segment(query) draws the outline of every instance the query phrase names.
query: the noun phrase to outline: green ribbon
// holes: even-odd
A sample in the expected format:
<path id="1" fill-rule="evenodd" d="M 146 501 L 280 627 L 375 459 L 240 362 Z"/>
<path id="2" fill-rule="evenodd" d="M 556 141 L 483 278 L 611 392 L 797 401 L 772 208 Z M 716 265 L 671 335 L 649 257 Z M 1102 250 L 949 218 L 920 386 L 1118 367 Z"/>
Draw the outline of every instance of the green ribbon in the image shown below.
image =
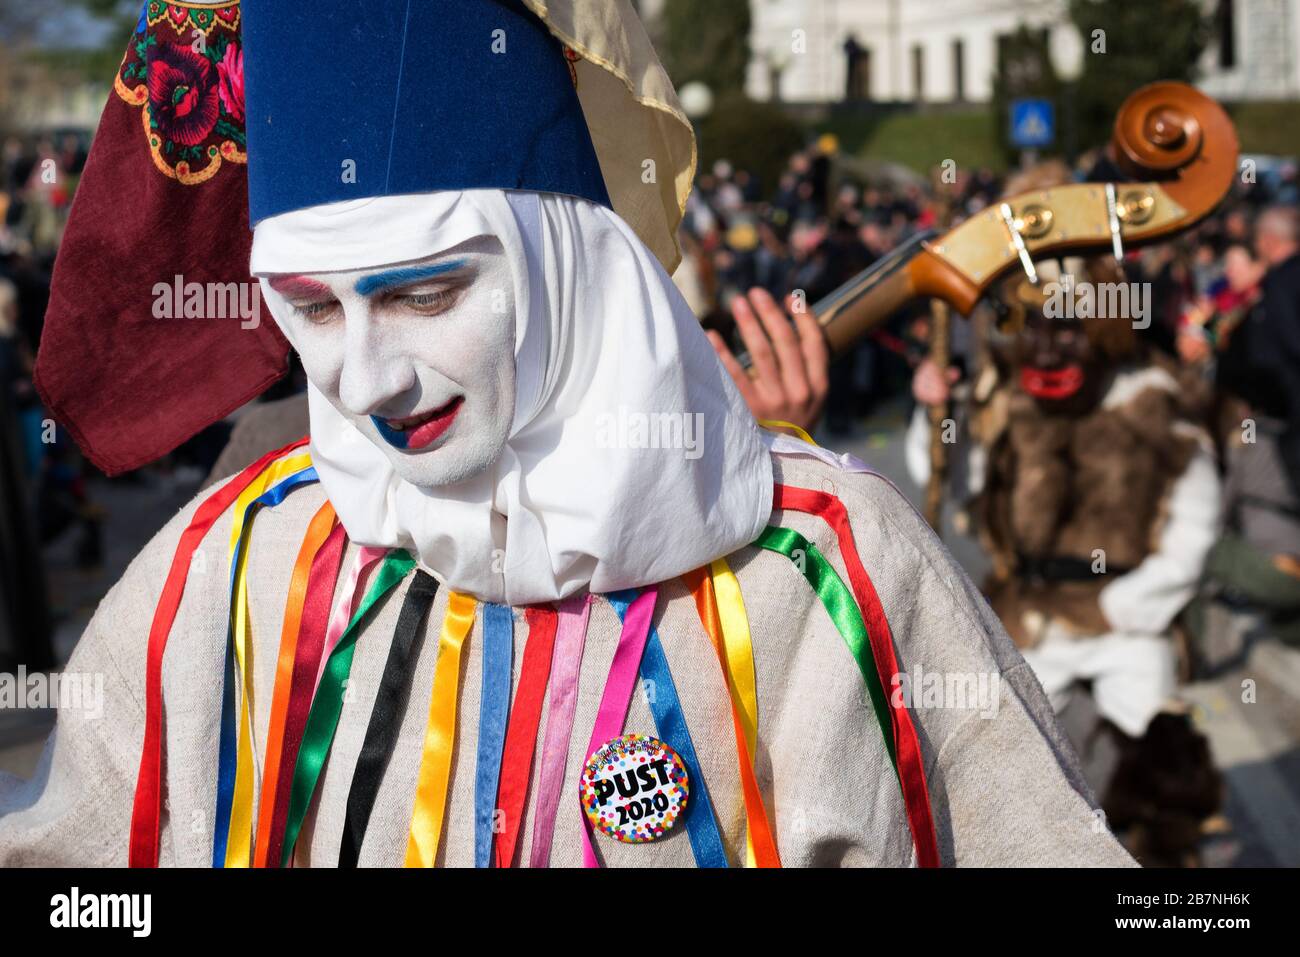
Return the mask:
<path id="1" fill-rule="evenodd" d="M 789 528 L 768 526 L 753 544 L 783 555 L 791 561 L 811 585 L 849 649 L 866 683 L 876 717 L 881 729 L 889 756 L 897 777 L 898 771 L 896 750 L 892 732 L 890 710 L 874 664 L 867 629 L 851 592 L 825 557 L 801 534 Z"/>
<path id="2" fill-rule="evenodd" d="M 312 702 L 294 773 L 282 852 L 281 867 L 289 867 L 294 848 L 337 728 L 344 700 L 344 685 L 350 673 L 359 626 L 379 600 L 395 587 L 415 567 L 416 561 L 406 551 L 394 550 L 384 558 L 370 586 L 329 658 Z"/>

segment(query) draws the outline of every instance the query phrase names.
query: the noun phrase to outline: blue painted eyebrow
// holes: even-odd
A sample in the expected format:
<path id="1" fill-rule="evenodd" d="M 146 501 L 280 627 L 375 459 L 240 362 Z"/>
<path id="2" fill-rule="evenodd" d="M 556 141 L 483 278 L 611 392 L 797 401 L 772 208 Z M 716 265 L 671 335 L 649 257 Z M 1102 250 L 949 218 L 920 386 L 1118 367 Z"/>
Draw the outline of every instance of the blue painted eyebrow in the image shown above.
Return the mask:
<path id="1" fill-rule="evenodd" d="M 359 295 L 368 296 L 393 288 L 402 286 L 458 269 L 466 263 L 462 258 L 423 266 L 401 267 L 361 277 L 356 282 L 354 288 Z"/>

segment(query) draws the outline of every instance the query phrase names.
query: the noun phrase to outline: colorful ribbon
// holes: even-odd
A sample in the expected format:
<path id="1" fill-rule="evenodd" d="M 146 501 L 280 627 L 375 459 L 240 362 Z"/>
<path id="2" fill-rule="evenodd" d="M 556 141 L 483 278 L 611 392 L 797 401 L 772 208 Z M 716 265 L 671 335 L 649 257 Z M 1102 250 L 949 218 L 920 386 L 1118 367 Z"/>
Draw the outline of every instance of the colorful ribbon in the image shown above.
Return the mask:
<path id="1" fill-rule="evenodd" d="M 273 756 L 269 750 L 263 776 L 263 793 L 260 799 L 260 816 L 255 847 L 255 867 L 279 866 L 295 765 L 311 704 L 324 645 L 331 604 L 338 578 L 347 537 L 342 525 L 337 523 L 313 560 L 293 651 L 289 689 L 278 735 L 281 741 L 278 753 Z M 276 734 L 276 717 L 273 707 L 272 736 Z"/>
<path id="2" fill-rule="evenodd" d="M 929 836 L 933 839 L 933 826 L 930 822 L 928 803 L 923 808 L 924 820 L 915 821 L 912 813 L 913 805 L 899 768 L 898 752 L 893 731 L 893 715 L 880 676 L 873 662 L 868 660 L 872 653 L 867 627 L 852 594 L 831 565 L 809 541 L 792 529 L 769 526 L 754 544 L 782 554 L 791 560 L 812 586 L 849 649 L 865 681 L 889 756 L 897 775 L 920 866 L 938 866 L 937 844 L 925 841 L 927 822 Z"/>
<path id="3" fill-rule="evenodd" d="M 247 867 L 250 863 L 255 771 L 251 724 L 252 672 L 251 621 L 248 607 L 247 576 L 248 538 L 256 511 L 262 507 L 279 505 L 295 488 L 318 480 L 307 453 L 276 461 L 241 494 L 236 502 L 230 545 L 230 604 L 228 636 L 223 674 L 223 687 L 218 758 L 216 817 L 214 829 L 213 867 Z M 240 687 L 238 733 L 235 722 L 235 683 Z"/>
<path id="4" fill-rule="evenodd" d="M 757 736 L 757 695 L 752 643 L 747 615 L 738 582 L 724 559 L 717 559 L 706 569 L 702 568 L 682 577 L 693 592 L 702 625 L 714 645 L 729 691 L 747 824 L 746 841 L 746 864 L 750 867 L 781 867 L 780 858 L 753 767 Z"/>
<path id="5" fill-rule="evenodd" d="M 455 742 L 457 701 L 462 646 L 472 627 L 477 603 L 468 595 L 452 592 L 449 596 L 441 632 L 428 718 L 405 862 L 406 867 L 433 867 L 436 863 L 446 805 L 447 791 Z"/>
<path id="6" fill-rule="evenodd" d="M 405 551 L 395 550 L 385 557 L 364 598 L 326 662 L 323 675 L 313 700 L 295 770 L 282 850 L 281 866 L 288 866 L 336 731 L 344 700 L 344 686 L 350 672 L 358 631 L 377 602 L 392 590 L 415 566 L 415 560 Z"/>
<path id="7" fill-rule="evenodd" d="M 643 693 L 648 683 L 653 691 L 646 695 L 659 738 L 677 751 L 686 767 L 690 782 L 690 799 L 685 814 L 687 833 L 697 865 L 702 868 L 726 868 L 728 864 L 711 800 L 662 645 L 655 629 L 651 625 L 640 664 Z M 628 615 L 629 604 L 636 596 L 635 589 L 607 595 L 609 602 L 621 619 Z"/>
<path id="8" fill-rule="evenodd" d="M 513 638 L 513 613 L 510 607 L 496 604 L 484 604 L 484 643 L 475 783 L 475 867 L 485 868 L 490 866 L 500 774 L 511 696 Z"/>
<path id="9" fill-rule="evenodd" d="M 293 706 L 286 724 L 287 747 L 291 747 L 282 767 L 277 811 L 272 836 L 275 846 L 274 853 L 267 856 L 269 861 L 286 861 L 292 867 L 292 854 L 284 854 L 284 840 L 296 766 L 314 697 L 329 656 L 345 632 L 365 594 L 366 573 L 389 553 L 387 549 L 367 546 L 359 548 L 351 561 L 336 602 L 331 609 L 342 557 L 341 550 L 333 560 L 333 576 L 326 585 L 322 580 L 320 596 L 312 601 L 312 617 L 308 651 L 295 666 Z"/>
<path id="10" fill-rule="evenodd" d="M 558 620 L 551 667 L 551 683 L 548 716 L 541 757 L 530 862 L 532 868 L 548 868 L 556 818 L 567 763 L 577 699 L 578 683 L 592 598 L 590 594 L 568 598 L 558 604 Z"/>
<path id="11" fill-rule="evenodd" d="M 307 436 L 266 454 L 216 490 L 199 505 L 179 539 L 152 621 L 148 638 L 145 683 L 145 716 L 143 742 L 132 814 L 128 860 L 131 867 L 156 867 L 158 863 L 161 825 L 163 740 L 162 664 L 168 638 L 183 595 L 194 552 L 218 518 L 273 461 L 307 443 Z"/>
<path id="12" fill-rule="evenodd" d="M 890 627 L 881 602 L 857 550 L 846 508 L 838 498 L 824 492 L 777 484 L 774 493 L 773 509 L 800 511 L 820 517 L 830 525 L 835 534 L 849 580 L 866 628 L 877 675 L 883 688 L 892 688 L 900 671 Z M 910 714 L 903 702 L 890 696 L 892 727 L 899 773 L 919 866 L 936 868 L 941 865 L 919 738 Z"/>
<path id="13" fill-rule="evenodd" d="M 272 830 L 278 783 L 278 770 L 283 749 L 283 735 L 303 614 L 308 596 L 308 585 L 316 557 L 337 526 L 337 517 L 331 504 L 327 500 L 315 514 L 309 524 L 293 568 L 284 614 L 264 759 L 253 865 L 265 868 L 267 861 L 266 839 Z"/>
<path id="14" fill-rule="evenodd" d="M 326 664 L 346 631 L 358 605 L 365 593 L 366 576 L 371 567 L 388 555 L 388 549 L 370 546 L 362 546 L 350 564 L 340 596 L 331 613 L 326 631 L 324 648 L 313 679 L 313 695 L 323 676 Z"/>
<path id="15" fill-rule="evenodd" d="M 869 645 L 865 624 L 849 590 L 829 563 L 813 544 L 793 529 L 768 526 L 755 542 L 755 546 L 774 551 L 789 558 L 813 588 L 849 649 L 864 678 L 891 762 L 896 767 L 897 762 L 886 695 L 874 668 L 868 667 Z"/>
<path id="16" fill-rule="evenodd" d="M 417 569 L 403 601 L 347 798 L 344 830 L 339 857 L 339 868 L 355 868 L 381 782 L 397 740 L 410 689 L 412 659 L 422 624 L 432 605 L 438 589 L 438 581 L 421 569 Z"/>
<path id="17" fill-rule="evenodd" d="M 819 448 L 808 432 L 798 425 L 783 420 L 765 419 L 759 419 L 758 424 L 767 429 L 775 431 L 782 429 L 786 429 L 795 433 L 801 440 L 809 445 Z"/>
<path id="18" fill-rule="evenodd" d="M 583 756 L 583 764 L 597 748 L 622 733 L 645 646 L 649 636 L 650 625 L 658 595 L 657 585 L 642 591 L 624 611 L 619 641 L 606 680 L 591 737 Z M 585 814 L 579 807 L 578 812 L 582 816 L 584 848 L 584 867 L 599 867 L 600 863 L 591 841 L 591 826 Z"/>
<path id="19" fill-rule="evenodd" d="M 501 778 L 498 789 L 498 803 L 503 815 L 503 829 L 496 843 L 496 867 L 512 866 L 517 841 L 522 827 L 542 708 L 550 673 L 557 628 L 557 613 L 550 607 L 530 607 L 525 610 L 528 632 L 523 658 L 520 684 L 510 713 L 503 754 Z"/>

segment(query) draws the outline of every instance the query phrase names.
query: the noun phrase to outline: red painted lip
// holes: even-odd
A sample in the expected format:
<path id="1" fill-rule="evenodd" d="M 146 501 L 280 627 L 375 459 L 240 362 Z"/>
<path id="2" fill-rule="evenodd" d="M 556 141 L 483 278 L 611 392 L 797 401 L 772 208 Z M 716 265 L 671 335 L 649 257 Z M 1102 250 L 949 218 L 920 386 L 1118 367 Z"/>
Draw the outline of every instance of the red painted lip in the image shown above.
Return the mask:
<path id="1" fill-rule="evenodd" d="M 457 396 L 443 406 L 426 413 L 404 419 L 388 420 L 387 424 L 393 429 L 408 432 L 407 449 L 418 449 L 426 447 L 444 434 L 451 425 L 463 403 L 463 396 Z"/>
<path id="2" fill-rule="evenodd" d="M 1075 394 L 1082 387 L 1084 380 L 1083 370 L 1079 365 L 1073 364 L 1059 369 L 1041 369 L 1027 366 L 1022 368 L 1020 378 L 1022 388 L 1031 395 L 1037 398 L 1056 400 L 1066 398 Z"/>

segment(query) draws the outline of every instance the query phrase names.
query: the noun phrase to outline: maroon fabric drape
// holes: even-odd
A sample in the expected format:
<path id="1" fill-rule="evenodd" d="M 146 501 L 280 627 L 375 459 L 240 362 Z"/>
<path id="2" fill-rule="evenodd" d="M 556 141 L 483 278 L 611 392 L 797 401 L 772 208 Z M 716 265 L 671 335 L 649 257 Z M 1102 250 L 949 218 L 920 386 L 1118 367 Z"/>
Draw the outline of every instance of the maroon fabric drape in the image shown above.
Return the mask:
<path id="1" fill-rule="evenodd" d="M 57 259 L 35 374 L 36 385 L 50 413 L 97 466 L 113 475 L 158 458 L 267 388 L 287 371 L 288 348 L 248 272 L 251 238 L 248 213 L 239 7 L 197 9 L 150 2 L 134 34 L 111 91 L 80 182 Z M 257 318 L 240 315 L 240 300 Z M 185 317 L 186 298 L 198 316 Z"/>

